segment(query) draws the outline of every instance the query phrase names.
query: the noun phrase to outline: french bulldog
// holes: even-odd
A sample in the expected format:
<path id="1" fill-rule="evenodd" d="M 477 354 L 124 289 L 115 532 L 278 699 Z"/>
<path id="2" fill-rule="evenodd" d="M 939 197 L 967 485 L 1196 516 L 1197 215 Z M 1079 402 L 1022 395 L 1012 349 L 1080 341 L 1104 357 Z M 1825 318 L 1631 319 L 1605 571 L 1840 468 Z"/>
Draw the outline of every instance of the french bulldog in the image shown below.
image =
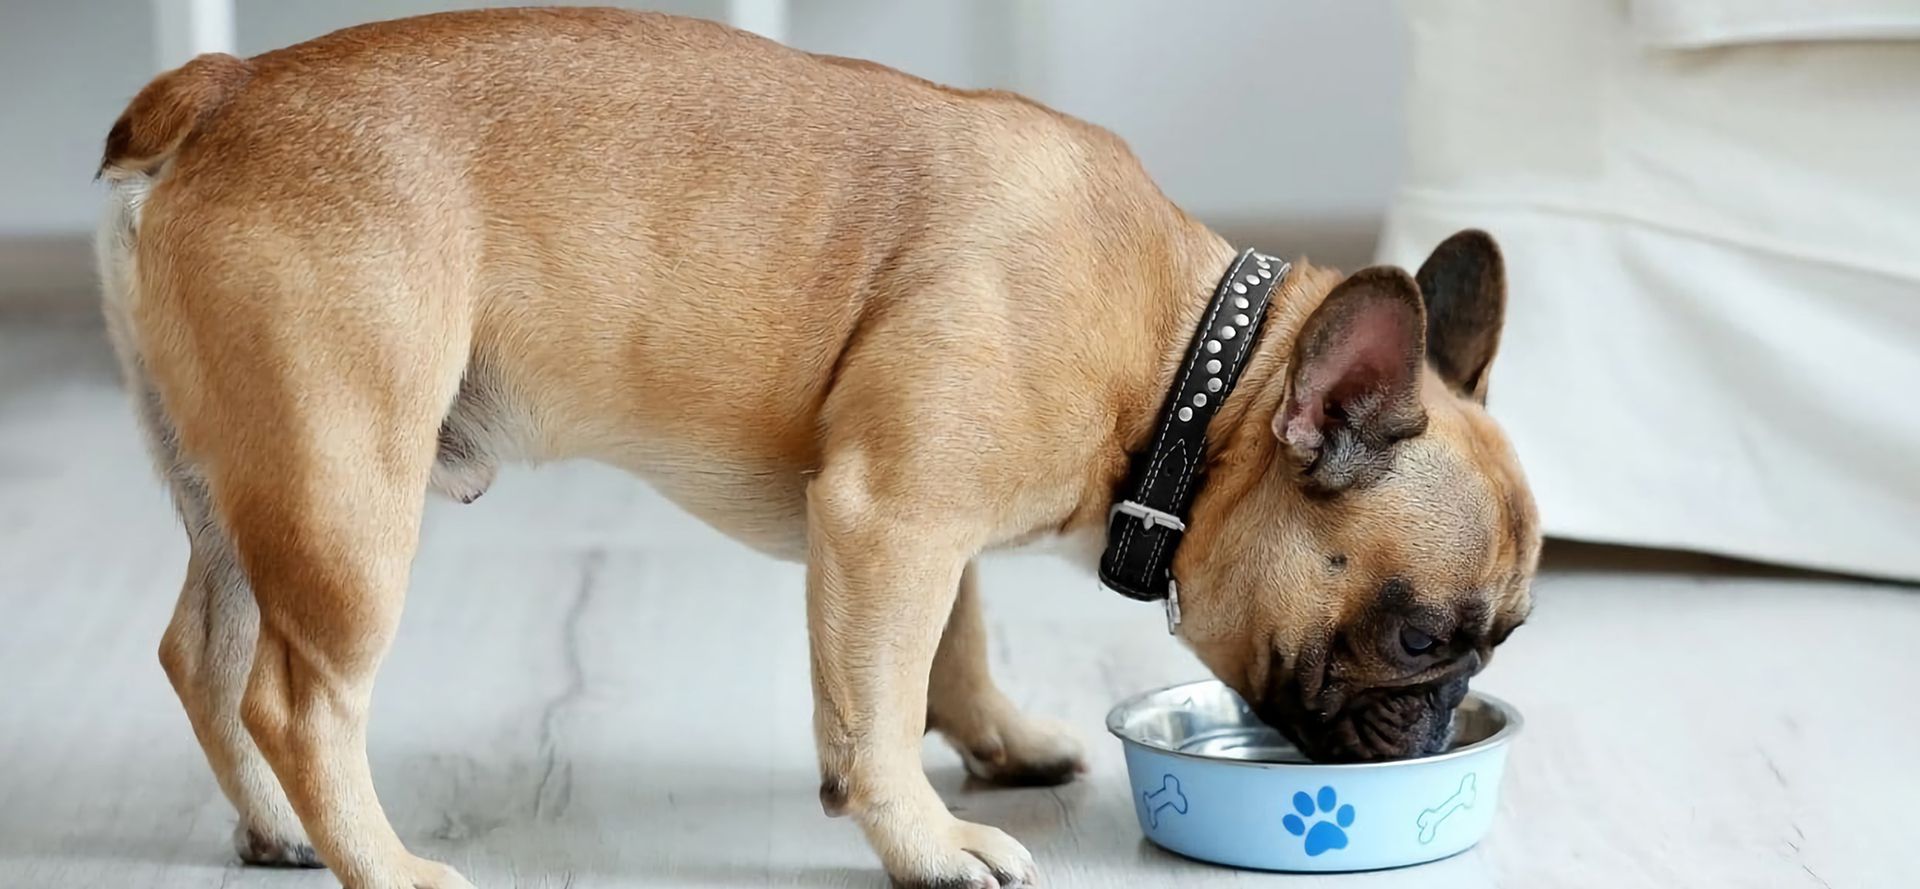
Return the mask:
<path id="1" fill-rule="evenodd" d="M 1097 537 L 1234 247 L 1170 203 L 1114 135 L 1006 92 L 949 89 L 869 62 L 809 54 L 709 22 L 617 10 L 527 9 L 453 13 L 356 27 L 249 59 L 207 54 L 148 83 L 110 130 L 101 171 L 112 192 L 97 244 L 111 340 L 191 544 L 188 572 L 159 656 L 223 790 L 239 811 L 236 845 L 246 862 L 329 866 L 350 889 L 469 886 L 451 867 L 411 855 L 381 812 L 364 747 L 374 674 L 396 631 L 428 490 L 470 502 L 506 463 L 587 457 L 630 469 L 707 523 L 764 552 L 804 562 L 822 804 L 857 821 L 894 882 L 911 887 L 1014 886 L 1037 879 L 1031 855 L 1003 831 L 953 817 L 921 771 L 919 737 L 940 731 L 987 782 L 1059 783 L 1083 768 L 1073 735 L 1017 709 L 991 680 L 972 563 L 983 552 L 1047 537 Z M 1439 750 L 1467 681 L 1525 616 L 1541 541 L 1534 506 L 1513 453 L 1483 405 L 1506 300 L 1501 257 L 1490 237 L 1467 231 L 1443 243 L 1415 275 L 1382 266 L 1347 275 L 1300 260 L 1279 287 L 1236 389 L 1207 426 L 1204 479 L 1171 570 L 1181 588 L 1180 637 L 1213 672 L 1312 756 L 1336 761 L 1405 757 Z"/>

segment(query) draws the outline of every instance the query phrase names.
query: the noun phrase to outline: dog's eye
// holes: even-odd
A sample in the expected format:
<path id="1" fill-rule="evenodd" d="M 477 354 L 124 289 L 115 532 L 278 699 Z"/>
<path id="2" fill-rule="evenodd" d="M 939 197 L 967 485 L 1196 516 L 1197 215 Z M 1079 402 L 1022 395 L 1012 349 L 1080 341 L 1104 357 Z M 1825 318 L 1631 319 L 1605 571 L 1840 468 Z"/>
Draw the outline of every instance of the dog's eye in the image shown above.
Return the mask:
<path id="1" fill-rule="evenodd" d="M 1425 632 L 1412 627 L 1404 627 L 1400 633 L 1400 640 L 1404 649 L 1408 654 L 1416 657 L 1426 655 L 1436 646 L 1437 640 Z"/>

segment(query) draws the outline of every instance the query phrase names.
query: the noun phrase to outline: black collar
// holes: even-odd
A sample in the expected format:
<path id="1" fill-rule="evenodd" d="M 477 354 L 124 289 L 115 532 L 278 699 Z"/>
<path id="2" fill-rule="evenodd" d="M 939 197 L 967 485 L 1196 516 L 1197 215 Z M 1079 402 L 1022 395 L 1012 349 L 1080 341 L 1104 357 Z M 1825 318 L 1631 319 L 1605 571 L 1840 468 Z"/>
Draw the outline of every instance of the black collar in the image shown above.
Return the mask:
<path id="1" fill-rule="evenodd" d="M 1260 330 L 1274 289 L 1288 275 L 1289 263 L 1249 249 L 1241 253 L 1222 278 L 1191 341 L 1186 359 L 1162 408 L 1157 429 L 1145 452 L 1134 456 L 1132 469 L 1111 510 L 1106 546 L 1098 571 L 1103 584 L 1127 597 L 1145 601 L 1166 599 L 1170 632 L 1179 622 L 1178 589 L 1170 569 L 1197 487 L 1195 480 L 1202 468 L 1207 426 L 1234 388 Z"/>

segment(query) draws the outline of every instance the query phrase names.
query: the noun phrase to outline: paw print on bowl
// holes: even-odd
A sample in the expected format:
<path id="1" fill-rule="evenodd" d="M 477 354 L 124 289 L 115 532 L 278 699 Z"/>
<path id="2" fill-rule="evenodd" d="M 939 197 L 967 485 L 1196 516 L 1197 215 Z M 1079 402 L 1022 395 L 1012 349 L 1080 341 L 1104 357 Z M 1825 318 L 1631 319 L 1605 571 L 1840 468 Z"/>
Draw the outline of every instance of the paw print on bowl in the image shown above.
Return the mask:
<path id="1" fill-rule="evenodd" d="M 1346 829 L 1355 821 L 1355 811 L 1352 805 L 1339 805 L 1336 791 L 1330 786 L 1323 786 L 1315 797 L 1303 792 L 1295 792 L 1292 802 L 1297 814 L 1288 813 L 1282 821 L 1287 832 L 1297 837 L 1304 837 L 1304 849 L 1308 856 L 1317 856 L 1329 851 L 1345 848 L 1348 844 Z"/>

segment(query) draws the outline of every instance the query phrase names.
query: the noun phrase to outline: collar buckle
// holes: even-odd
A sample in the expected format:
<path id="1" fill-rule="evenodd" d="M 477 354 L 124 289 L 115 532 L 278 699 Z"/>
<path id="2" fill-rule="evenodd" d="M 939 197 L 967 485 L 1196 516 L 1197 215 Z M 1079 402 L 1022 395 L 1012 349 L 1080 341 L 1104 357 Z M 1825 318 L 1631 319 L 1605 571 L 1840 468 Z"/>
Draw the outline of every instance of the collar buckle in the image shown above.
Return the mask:
<path id="1" fill-rule="evenodd" d="M 1139 519 L 1145 529 L 1150 531 L 1156 527 L 1164 527 L 1184 533 L 1186 529 L 1185 521 L 1173 514 L 1132 500 L 1124 500 L 1113 505 L 1109 512 L 1109 525 L 1115 515 L 1125 514 Z"/>

